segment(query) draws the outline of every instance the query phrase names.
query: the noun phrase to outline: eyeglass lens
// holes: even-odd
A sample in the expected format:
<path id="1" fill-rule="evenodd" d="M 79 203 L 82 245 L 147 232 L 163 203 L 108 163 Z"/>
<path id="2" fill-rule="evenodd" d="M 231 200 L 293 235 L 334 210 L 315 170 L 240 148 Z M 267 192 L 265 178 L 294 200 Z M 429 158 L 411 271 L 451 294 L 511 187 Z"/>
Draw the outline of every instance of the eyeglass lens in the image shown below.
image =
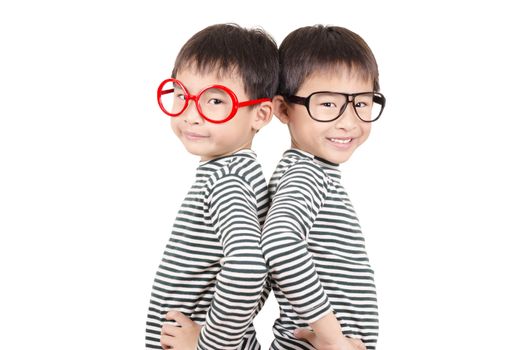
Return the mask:
<path id="1" fill-rule="evenodd" d="M 353 106 L 346 106 L 349 101 L 347 96 L 343 94 L 322 92 L 311 95 L 309 103 L 309 111 L 312 117 L 318 120 L 325 121 L 330 121 L 336 119 L 343 113 L 346 108 L 353 108 L 360 119 L 364 121 L 369 121 L 376 120 L 380 115 L 382 111 L 382 106 L 379 102 L 379 100 L 375 98 L 374 93 L 367 93 L 354 96 L 352 102 L 349 103 Z"/>
<path id="2" fill-rule="evenodd" d="M 229 94 L 225 90 L 217 88 L 210 88 L 203 91 L 198 97 L 197 103 L 199 111 L 206 117 L 212 120 L 216 120 L 221 121 L 228 117 L 232 111 L 233 107 L 233 101 Z M 190 98 L 185 93 L 183 87 L 173 81 L 169 81 L 162 87 L 162 91 L 167 92 L 161 96 L 161 103 L 166 110 L 172 114 L 178 115 L 191 103 Z"/>

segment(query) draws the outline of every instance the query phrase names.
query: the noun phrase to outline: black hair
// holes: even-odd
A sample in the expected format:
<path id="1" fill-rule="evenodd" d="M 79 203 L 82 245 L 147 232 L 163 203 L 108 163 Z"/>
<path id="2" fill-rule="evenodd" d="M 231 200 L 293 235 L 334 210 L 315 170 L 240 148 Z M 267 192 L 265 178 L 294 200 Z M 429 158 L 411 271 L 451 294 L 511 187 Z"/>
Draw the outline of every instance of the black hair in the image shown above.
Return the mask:
<path id="1" fill-rule="evenodd" d="M 177 56 L 172 74 L 173 79 L 179 70 L 192 67 L 201 73 L 216 72 L 220 75 L 238 74 L 243 81 L 245 91 L 250 99 L 267 98 L 272 98 L 277 92 L 279 68 L 277 44 L 270 35 L 260 28 L 249 29 L 243 28 L 236 24 L 229 23 L 212 25 L 200 31 L 191 37 L 184 45 Z"/>
<path id="2" fill-rule="evenodd" d="M 359 78 L 373 81 L 373 91 L 379 91 L 379 76 L 377 64 L 374 55 L 364 40 L 357 34 L 343 27 L 316 25 L 300 28 L 290 33 L 282 42 L 279 49 L 279 55 L 280 69 L 278 94 L 286 96 L 293 95 L 299 90 L 305 79 L 315 72 L 336 70 L 340 68 L 346 68 L 358 75 Z"/>

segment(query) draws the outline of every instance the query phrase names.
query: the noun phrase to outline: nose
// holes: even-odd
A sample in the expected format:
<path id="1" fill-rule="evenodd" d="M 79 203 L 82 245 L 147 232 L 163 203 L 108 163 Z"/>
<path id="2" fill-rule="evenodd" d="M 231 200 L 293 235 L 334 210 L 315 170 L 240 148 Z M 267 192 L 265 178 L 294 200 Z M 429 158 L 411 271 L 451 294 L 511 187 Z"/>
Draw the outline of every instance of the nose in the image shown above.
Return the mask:
<path id="1" fill-rule="evenodd" d="M 336 120 L 336 127 L 340 129 L 350 130 L 355 128 L 359 126 L 359 124 L 361 121 L 358 116 L 357 116 L 353 106 L 350 104 L 353 102 L 349 102 L 345 110 L 341 116 Z"/>
<path id="2" fill-rule="evenodd" d="M 194 96 L 189 99 L 187 107 L 183 112 L 181 116 L 186 123 L 191 124 L 203 124 L 204 120 L 199 113 L 197 107 L 197 101 L 195 97 Z"/>

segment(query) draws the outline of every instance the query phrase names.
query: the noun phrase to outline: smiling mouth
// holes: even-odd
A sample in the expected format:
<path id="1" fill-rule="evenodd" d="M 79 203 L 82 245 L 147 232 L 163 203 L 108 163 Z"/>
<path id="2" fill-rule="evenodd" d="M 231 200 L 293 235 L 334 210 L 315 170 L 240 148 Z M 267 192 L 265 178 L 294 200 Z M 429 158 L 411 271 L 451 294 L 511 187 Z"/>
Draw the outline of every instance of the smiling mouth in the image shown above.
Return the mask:
<path id="1" fill-rule="evenodd" d="M 352 140 L 352 138 L 327 138 L 332 142 L 334 142 L 340 144 L 347 144 L 351 142 Z"/>

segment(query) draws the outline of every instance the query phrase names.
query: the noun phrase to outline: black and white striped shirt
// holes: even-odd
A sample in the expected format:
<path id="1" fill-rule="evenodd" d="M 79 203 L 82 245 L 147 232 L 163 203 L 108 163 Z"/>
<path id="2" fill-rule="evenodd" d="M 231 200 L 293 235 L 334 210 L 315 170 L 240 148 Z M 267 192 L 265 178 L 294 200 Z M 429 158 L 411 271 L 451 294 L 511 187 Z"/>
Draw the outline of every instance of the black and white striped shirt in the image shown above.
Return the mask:
<path id="1" fill-rule="evenodd" d="M 346 192 L 340 183 L 340 171 L 337 165 L 294 148 L 285 152 L 270 181 L 269 190 L 272 201 L 262 234 L 262 250 L 271 275 L 273 290 L 280 307 L 280 315 L 273 327 L 275 338 L 270 349 L 314 349 L 308 343 L 294 339 L 293 329 L 306 327 L 333 310 L 341 325 L 344 334 L 352 338 L 360 338 L 370 350 L 375 349 L 378 332 L 378 311 L 373 271 L 370 266 L 365 247 L 364 240 L 356 214 Z"/>
<path id="2" fill-rule="evenodd" d="M 160 335 L 162 324 L 166 321 L 164 316 L 169 310 L 176 309 L 203 326 L 200 336 L 198 349 L 207 350 L 243 349 L 248 350 L 260 349 L 252 322 L 253 318 L 262 306 L 270 291 L 263 289 L 267 275 L 267 269 L 259 246 L 261 231 L 268 207 L 267 186 L 259 163 L 251 150 L 242 150 L 232 155 L 201 163 L 198 168 L 195 182 L 188 193 L 176 217 L 172 232 L 154 281 L 147 321 L 146 338 L 146 349 L 160 349 Z"/>

